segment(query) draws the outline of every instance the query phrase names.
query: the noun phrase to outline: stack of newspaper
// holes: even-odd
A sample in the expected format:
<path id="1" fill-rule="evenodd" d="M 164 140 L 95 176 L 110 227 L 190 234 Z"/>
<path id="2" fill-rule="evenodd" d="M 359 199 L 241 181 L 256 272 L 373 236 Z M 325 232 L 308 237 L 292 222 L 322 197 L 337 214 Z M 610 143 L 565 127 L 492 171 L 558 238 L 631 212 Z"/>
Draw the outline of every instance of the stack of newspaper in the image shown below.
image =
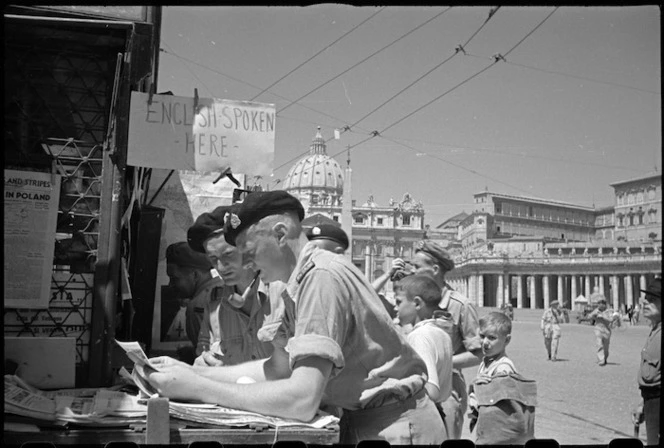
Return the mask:
<path id="1" fill-rule="evenodd" d="M 169 411 L 170 415 L 179 419 L 203 424 L 240 427 L 249 426 L 294 427 L 320 428 L 333 427 L 338 424 L 339 419 L 332 415 L 319 411 L 312 421 L 306 422 L 269 416 L 246 411 L 223 407 L 215 404 L 199 403 L 183 403 L 169 400 Z M 121 371 L 121 375 L 128 379 L 132 379 L 143 395 L 150 397 L 158 396 L 157 392 L 144 377 L 147 369 L 160 370 L 148 361 L 149 360 L 138 342 L 124 342 L 116 341 L 125 351 L 130 359 L 134 362 L 134 368 L 131 374 L 125 371 Z"/>
<path id="2" fill-rule="evenodd" d="M 82 389 L 66 389 L 51 391 L 42 391 L 28 384 L 18 376 L 12 375 L 5 375 L 5 405 L 4 412 L 36 419 L 60 423 L 74 423 L 80 425 L 105 426 L 122 426 L 145 422 L 147 413 L 147 407 L 144 403 L 140 403 L 137 396 L 130 395 L 115 388 L 105 389 L 94 388 Z"/>

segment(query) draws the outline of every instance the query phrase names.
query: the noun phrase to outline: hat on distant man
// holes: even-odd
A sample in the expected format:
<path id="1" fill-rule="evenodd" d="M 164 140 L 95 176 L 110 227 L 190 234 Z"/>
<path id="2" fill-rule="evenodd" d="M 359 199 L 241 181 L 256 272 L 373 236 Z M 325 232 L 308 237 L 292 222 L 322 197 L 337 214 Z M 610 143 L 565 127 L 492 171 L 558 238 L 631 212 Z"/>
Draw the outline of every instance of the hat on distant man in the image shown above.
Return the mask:
<path id="1" fill-rule="evenodd" d="M 306 232 L 306 236 L 310 241 L 315 240 L 322 239 L 334 241 L 340 245 L 344 251 L 348 249 L 349 243 L 348 236 L 340 227 L 330 224 L 320 224 L 313 227 Z"/>
<path id="2" fill-rule="evenodd" d="M 442 269 L 446 272 L 451 271 L 455 266 L 454 262 L 449 252 L 436 243 L 428 240 L 422 240 L 417 243 L 415 250 L 416 253 L 421 251 L 431 256 Z"/>
<path id="3" fill-rule="evenodd" d="M 662 299 L 661 298 L 661 277 L 657 277 L 652 281 L 650 282 L 645 290 L 639 290 L 645 294 L 647 300 L 649 295 L 650 296 Z"/>

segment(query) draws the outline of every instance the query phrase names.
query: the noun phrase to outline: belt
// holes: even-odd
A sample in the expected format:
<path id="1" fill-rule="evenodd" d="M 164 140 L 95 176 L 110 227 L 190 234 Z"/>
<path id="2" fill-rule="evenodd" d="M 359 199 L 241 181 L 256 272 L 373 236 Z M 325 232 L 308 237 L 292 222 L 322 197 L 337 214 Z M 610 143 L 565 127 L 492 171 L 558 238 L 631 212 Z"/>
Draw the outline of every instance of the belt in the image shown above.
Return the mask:
<path id="1" fill-rule="evenodd" d="M 659 398 L 661 395 L 661 388 L 659 387 L 643 387 L 642 386 L 641 391 L 642 398 L 647 399 Z"/>

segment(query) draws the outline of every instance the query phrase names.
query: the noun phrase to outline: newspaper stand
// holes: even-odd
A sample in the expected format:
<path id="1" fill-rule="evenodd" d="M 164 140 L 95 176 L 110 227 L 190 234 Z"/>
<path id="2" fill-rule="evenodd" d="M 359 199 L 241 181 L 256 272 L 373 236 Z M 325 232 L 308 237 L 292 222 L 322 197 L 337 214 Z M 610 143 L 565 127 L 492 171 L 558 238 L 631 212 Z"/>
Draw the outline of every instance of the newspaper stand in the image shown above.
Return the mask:
<path id="1" fill-rule="evenodd" d="M 50 284 L 50 297 L 46 308 L 4 307 L 4 336 L 22 340 L 38 337 L 57 337 L 75 341 L 75 388 L 97 388 L 111 385 L 120 366 L 127 363 L 118 359 L 114 338 L 137 340 L 150 346 L 149 332 L 138 331 L 131 325 L 135 312 L 152 313 L 149 298 L 141 309 L 134 309 L 121 300 L 123 273 L 128 252 L 139 252 L 138 263 L 145 267 L 149 254 L 137 247 L 141 238 L 126 239 L 125 231 L 141 234 L 136 209 L 132 209 L 132 193 L 138 191 L 145 195 L 142 209 L 152 220 L 148 226 L 153 235 L 163 216 L 145 201 L 152 170 L 127 165 L 129 115 L 132 91 L 154 94 L 157 83 L 161 8 L 148 6 L 32 6 L 10 5 L 5 7 L 5 169 L 60 176 L 60 191 L 55 234 L 53 270 L 41 280 Z M 184 443 L 216 440 L 225 443 L 260 444 L 283 440 L 295 440 L 317 444 L 330 444 L 338 442 L 338 428 L 315 429 L 250 427 L 240 428 L 199 427 L 169 417 L 167 400 L 151 403 L 147 424 L 126 428 L 61 427 L 22 419 L 37 431 L 23 432 L 5 425 L 4 445 L 19 445 L 25 442 L 50 442 L 56 444 L 104 444 L 108 442 L 134 442 L 140 444 Z M 140 279 L 149 276 L 139 271 L 129 282 L 133 292 L 139 291 L 145 297 L 153 296 L 155 285 Z"/>

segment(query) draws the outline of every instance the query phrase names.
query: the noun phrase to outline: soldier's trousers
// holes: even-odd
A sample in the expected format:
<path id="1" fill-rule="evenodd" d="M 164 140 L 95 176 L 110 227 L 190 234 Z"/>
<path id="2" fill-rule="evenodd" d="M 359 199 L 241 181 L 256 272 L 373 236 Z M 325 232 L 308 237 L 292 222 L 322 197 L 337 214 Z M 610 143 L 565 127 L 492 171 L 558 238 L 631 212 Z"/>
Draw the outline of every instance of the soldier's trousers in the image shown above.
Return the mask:
<path id="1" fill-rule="evenodd" d="M 595 342 L 597 353 L 597 358 L 599 363 L 602 364 L 606 363 L 609 355 L 609 349 L 611 333 L 609 332 L 599 330 L 595 329 Z"/>

